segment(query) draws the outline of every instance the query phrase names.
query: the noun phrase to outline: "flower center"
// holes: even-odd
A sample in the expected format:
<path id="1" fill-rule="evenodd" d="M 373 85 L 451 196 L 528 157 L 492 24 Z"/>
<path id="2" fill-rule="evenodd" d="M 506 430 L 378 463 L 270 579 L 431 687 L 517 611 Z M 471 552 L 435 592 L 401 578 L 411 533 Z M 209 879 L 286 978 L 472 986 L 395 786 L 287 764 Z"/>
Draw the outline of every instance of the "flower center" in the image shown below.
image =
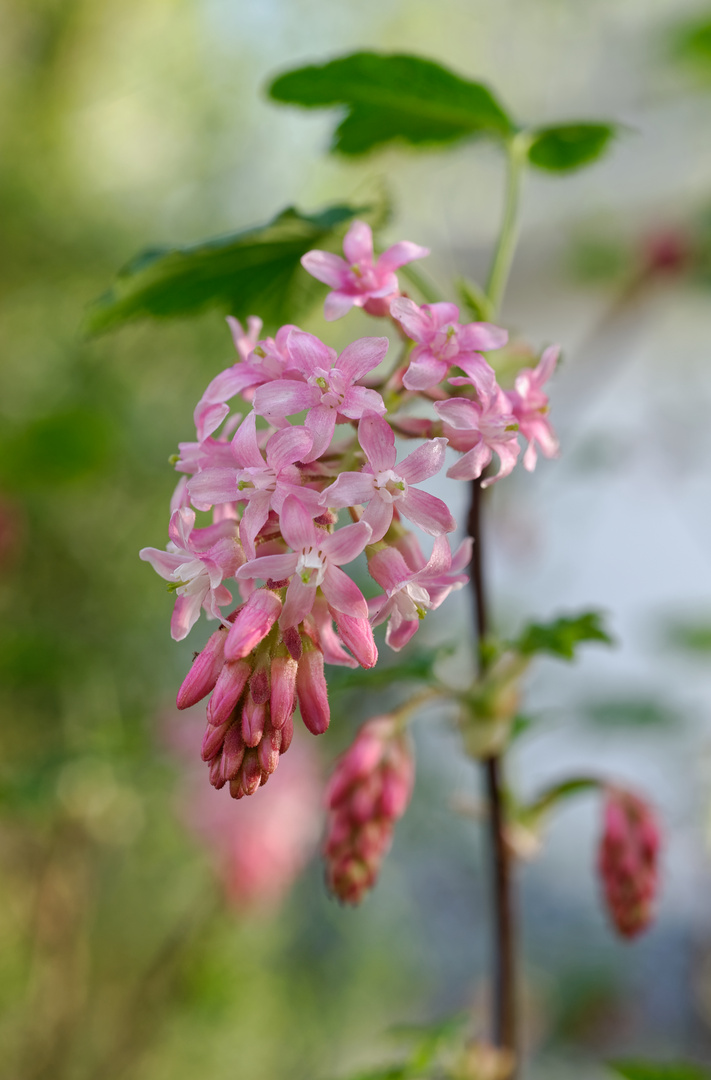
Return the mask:
<path id="1" fill-rule="evenodd" d="M 376 474 L 374 478 L 374 486 L 380 497 L 385 503 L 392 503 L 401 500 L 407 492 L 407 485 L 406 481 L 392 470 L 385 470 Z"/>
<path id="2" fill-rule="evenodd" d="M 309 384 L 316 386 L 321 390 L 321 397 L 320 404 L 330 408 L 338 408 L 343 402 L 347 388 L 345 379 L 342 373 L 336 369 L 329 370 L 317 369 L 308 380 Z"/>
<path id="3" fill-rule="evenodd" d="M 327 565 L 326 558 L 321 550 L 313 547 L 309 547 L 302 550 L 298 558 L 296 566 L 296 572 L 300 577 L 304 585 L 320 586 L 323 582 Z"/>

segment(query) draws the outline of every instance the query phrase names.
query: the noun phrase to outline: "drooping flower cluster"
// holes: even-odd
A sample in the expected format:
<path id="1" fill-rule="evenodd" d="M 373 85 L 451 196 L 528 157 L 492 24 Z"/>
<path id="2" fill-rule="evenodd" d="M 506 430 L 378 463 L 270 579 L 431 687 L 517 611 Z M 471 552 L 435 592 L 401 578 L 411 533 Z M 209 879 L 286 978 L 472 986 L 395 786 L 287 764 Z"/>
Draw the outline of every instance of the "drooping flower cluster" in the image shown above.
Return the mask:
<path id="1" fill-rule="evenodd" d="M 615 786 L 606 789 L 603 832 L 599 853 L 599 868 L 609 915 L 615 927 L 622 936 L 631 938 L 643 931 L 653 918 L 657 887 L 660 835 L 654 814 L 649 805 L 636 795 Z"/>
<path id="2" fill-rule="evenodd" d="M 329 814 L 324 851 L 329 889 L 344 902 L 357 904 L 374 884 L 383 859 L 391 844 L 395 822 L 404 814 L 411 796 L 414 777 L 414 763 L 409 739 L 393 715 L 375 717 L 364 724 L 350 748 L 339 760 L 326 790 L 326 802 Z"/>
<path id="3" fill-rule="evenodd" d="M 385 644 L 398 651 L 413 637 L 426 614 L 466 583 L 472 541 L 466 538 L 453 553 L 448 537 L 458 526 L 444 500 L 419 487 L 442 472 L 448 445 L 463 455 L 448 468 L 448 477 L 466 480 L 480 477 L 495 453 L 500 461 L 495 480 L 511 472 L 519 455 L 518 433 L 529 442 L 523 465 L 533 468 L 537 447 L 548 457 L 558 452 L 542 387 L 555 366 L 558 350 L 548 349 L 535 369 L 520 370 L 512 388 L 502 389 L 485 353 L 505 347 L 507 332 L 488 323 L 459 323 L 459 308 L 449 302 L 419 306 L 401 292 L 395 270 L 429 252 L 410 242 L 396 244 L 375 260 L 370 227 L 356 221 L 344 239 L 345 260 L 326 252 L 311 251 L 301 260 L 308 271 L 333 288 L 326 300 L 326 319 L 339 318 L 355 305 L 376 317 L 386 317 L 401 343 L 401 355 L 384 375 L 389 337 L 360 337 L 339 354 L 317 337 L 290 324 L 261 340 L 262 320 L 251 316 L 245 331 L 236 319 L 228 319 L 239 359 L 211 381 L 194 412 L 196 439 L 180 444 L 174 467 L 182 475 L 172 498 L 168 550 L 146 548 L 141 552 L 177 595 L 170 632 L 178 641 L 186 636 L 203 610 L 222 624 L 195 660 L 177 698 L 182 709 L 210 695 L 202 754 L 214 787 L 227 786 L 235 799 L 252 794 L 271 776 L 291 742 L 295 707 L 311 733 L 324 733 L 331 719 L 323 663 L 371 668 L 378 659 L 372 628 L 386 622 Z M 350 569 L 361 556 L 379 593 L 366 600 Z M 413 451 L 399 456 L 394 433 L 420 441 Z M 411 526 L 434 538 L 428 558 Z M 429 418 L 410 411 L 417 401 L 431 411 Z M 212 514 L 209 523 L 198 525 L 196 514 Z"/>

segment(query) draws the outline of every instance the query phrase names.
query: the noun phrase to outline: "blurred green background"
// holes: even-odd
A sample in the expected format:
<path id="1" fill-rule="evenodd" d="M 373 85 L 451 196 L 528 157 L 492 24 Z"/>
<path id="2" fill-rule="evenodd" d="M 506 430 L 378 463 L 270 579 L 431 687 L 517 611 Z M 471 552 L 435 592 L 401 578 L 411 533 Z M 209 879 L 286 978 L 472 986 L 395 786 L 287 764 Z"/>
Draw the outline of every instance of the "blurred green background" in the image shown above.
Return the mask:
<path id="1" fill-rule="evenodd" d="M 168 635 L 171 596 L 136 554 L 142 545 L 164 546 L 173 476 L 167 461 L 179 441 L 192 438 L 192 410 L 206 383 L 231 361 L 232 346 L 221 316 L 136 325 L 88 342 L 79 332 L 85 309 L 136 251 L 152 243 L 188 243 L 264 221 L 291 202 L 308 211 L 386 180 L 397 211 L 389 235 L 431 246 L 430 273 L 482 275 L 501 205 L 501 161 L 484 145 L 410 156 L 392 149 L 354 164 L 325 157 L 332 119 L 268 105 L 261 87 L 282 68 L 363 47 L 420 52 L 488 83 L 526 121 L 614 118 L 628 125 L 609 159 L 573 179 L 532 178 L 525 194 L 521 250 L 503 317 L 539 345 L 560 340 L 567 360 L 553 404 L 565 456 L 496 493 L 490 545 L 502 626 L 562 608 L 607 607 L 622 648 L 610 656 L 595 653 L 571 670 L 544 665 L 532 684 L 533 727 L 515 750 L 515 775 L 527 793 L 567 768 L 607 767 L 639 783 L 663 809 L 668 843 L 660 924 L 639 944 L 621 947 L 603 924 L 593 872 L 596 823 L 593 802 L 563 812 L 545 856 L 522 871 L 528 1031 L 532 1077 L 602 1077 L 604 1057 L 630 1052 L 711 1056 L 711 919 L 708 912 L 711 602 L 709 563 L 709 239 L 711 232 L 711 53 L 710 12 L 674 1 L 548 0 L 364 0 L 356 6 L 303 0 L 0 0 L 0 222 L 2 250 L 0 317 L 0 685 L 0 1071 L 13 1080 L 339 1077 L 398 1052 L 387 1026 L 485 1008 L 488 917 L 476 822 L 456 814 L 452 801 L 477 801 L 478 779 L 436 713 L 417 726 L 420 770 L 416 797 L 375 895 L 355 913 L 328 900 L 313 860 L 281 902 L 249 904 L 223 887 L 227 855 L 201 839 L 194 771 L 184 756 L 173 696 L 207 627 L 177 646 Z M 318 770 L 347 744 L 359 719 L 383 708 L 386 690 L 370 699 L 338 691 Z M 468 617 L 463 600 L 421 632 L 430 647 Z M 369 325 L 355 318 L 328 331 L 333 345 Z M 234 803 L 235 851 L 247 833 Z M 307 327 L 327 336 L 317 312 Z M 189 718 L 200 736 L 200 710 Z"/>

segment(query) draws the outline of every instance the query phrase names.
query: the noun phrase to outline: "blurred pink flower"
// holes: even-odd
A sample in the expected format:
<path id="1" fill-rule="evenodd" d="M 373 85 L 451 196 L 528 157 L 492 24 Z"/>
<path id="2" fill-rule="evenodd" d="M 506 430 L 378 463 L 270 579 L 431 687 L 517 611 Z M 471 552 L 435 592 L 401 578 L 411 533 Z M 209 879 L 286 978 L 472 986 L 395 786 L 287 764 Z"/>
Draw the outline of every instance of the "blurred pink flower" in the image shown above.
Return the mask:
<path id="1" fill-rule="evenodd" d="M 261 788 L 249 799 L 235 801 L 206 783 L 200 762 L 201 718 L 194 713 L 171 713 L 162 727 L 164 741 L 172 756 L 180 763 L 181 773 L 176 808 L 179 819 L 205 849 L 230 903 L 241 911 L 274 911 L 284 900 L 294 882 L 316 850 L 322 825 L 323 788 L 317 754 L 311 740 L 297 737 L 268 785 Z"/>

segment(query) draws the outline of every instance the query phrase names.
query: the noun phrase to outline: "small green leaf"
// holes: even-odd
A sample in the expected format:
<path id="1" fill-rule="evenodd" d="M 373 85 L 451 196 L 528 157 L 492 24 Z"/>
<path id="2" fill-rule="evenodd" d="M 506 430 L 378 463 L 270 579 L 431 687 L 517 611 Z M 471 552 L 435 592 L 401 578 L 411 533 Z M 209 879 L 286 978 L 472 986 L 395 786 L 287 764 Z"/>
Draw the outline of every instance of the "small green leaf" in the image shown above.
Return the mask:
<path id="1" fill-rule="evenodd" d="M 608 1063 L 611 1069 L 626 1080 L 711 1080 L 711 1070 L 692 1063 L 684 1062 L 678 1062 L 660 1063 L 644 1061 L 621 1061 Z"/>
<path id="2" fill-rule="evenodd" d="M 276 78 L 269 87 L 270 96 L 277 101 L 312 108 L 343 106 L 348 111 L 335 131 L 331 150 L 356 156 L 395 139 L 416 146 L 446 144 L 467 137 L 485 135 L 506 138 L 514 132 L 514 125 L 492 93 L 483 84 L 463 78 L 440 64 L 412 55 L 358 52 L 325 63 L 295 69 Z"/>
<path id="3" fill-rule="evenodd" d="M 90 307 L 85 322 L 87 333 L 94 335 L 143 317 L 171 317 L 193 315 L 209 308 L 220 308 L 242 320 L 251 314 L 259 315 L 267 325 L 276 325 L 293 320 L 326 290 L 300 266 L 300 257 L 313 248 L 333 250 L 339 247 L 343 233 L 354 218 L 360 217 L 376 225 L 381 224 L 386 214 L 384 203 L 368 207 L 331 206 L 316 215 L 304 215 L 294 208 L 286 209 L 266 225 L 191 246 L 144 251 L 119 272 L 113 287 Z"/>
<path id="4" fill-rule="evenodd" d="M 696 654 L 702 657 L 711 652 L 711 622 L 705 621 L 692 621 L 686 622 L 676 621 L 669 627 L 668 636 L 670 643 L 677 648 Z"/>
<path id="5" fill-rule="evenodd" d="M 557 172 L 571 171 L 591 163 L 601 157 L 617 130 L 616 126 L 608 123 L 569 123 L 534 130 L 528 152 L 528 157 L 531 164 L 540 169 Z"/>
<path id="6" fill-rule="evenodd" d="M 609 645 L 613 644 L 613 640 L 602 627 L 602 614 L 595 612 L 587 612 L 573 617 L 563 616 L 544 624 L 531 623 L 526 626 L 517 640 L 512 645 L 524 655 L 545 652 L 569 660 L 573 660 L 578 643 L 589 641 L 598 641 Z"/>

